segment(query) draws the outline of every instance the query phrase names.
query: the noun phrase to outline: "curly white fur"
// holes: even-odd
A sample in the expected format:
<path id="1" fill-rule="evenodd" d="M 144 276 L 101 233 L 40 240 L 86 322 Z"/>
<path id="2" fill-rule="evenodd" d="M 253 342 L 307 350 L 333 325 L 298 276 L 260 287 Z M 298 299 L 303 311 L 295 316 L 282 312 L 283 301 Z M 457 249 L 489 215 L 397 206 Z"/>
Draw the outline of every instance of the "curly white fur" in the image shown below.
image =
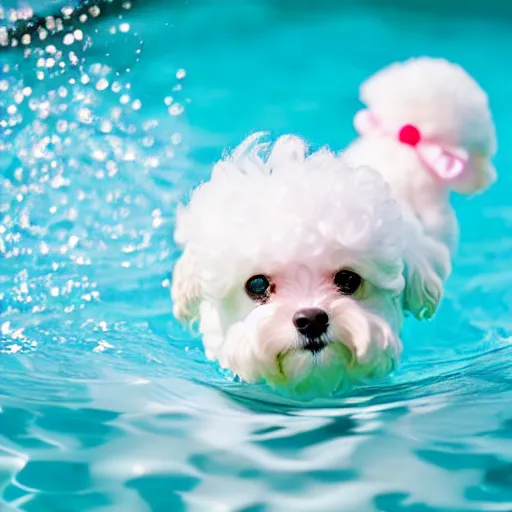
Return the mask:
<path id="1" fill-rule="evenodd" d="M 283 136 L 272 145 L 262 142 L 262 134 L 254 134 L 214 166 L 210 180 L 195 189 L 188 205 L 178 210 L 175 238 L 184 251 L 174 270 L 172 290 L 175 316 L 184 321 L 198 320 L 207 356 L 251 383 L 262 379 L 283 391 L 304 396 L 325 395 L 370 378 L 387 374 L 395 365 L 401 352 L 400 332 L 405 308 L 421 319 L 434 313 L 442 293 L 442 281 L 450 270 L 443 246 L 430 242 L 414 217 L 406 217 L 391 196 L 390 189 L 379 174 L 366 167 L 352 168 L 342 163 L 339 157 L 325 148 L 308 156 L 306 142 L 295 136 Z M 320 307 L 329 314 L 329 328 L 325 335 L 328 345 L 319 353 L 304 351 L 292 320 L 294 313 L 303 307 Z M 247 295 L 244 286 L 249 277 L 258 274 L 269 276 L 275 288 L 269 300 L 260 305 Z M 363 284 L 354 296 L 342 296 L 333 282 L 333 275 L 342 268 L 351 269 L 363 277 Z"/>
<path id="2" fill-rule="evenodd" d="M 456 246 L 458 235 L 458 224 L 449 202 L 449 190 L 464 194 L 476 193 L 484 190 L 496 180 L 496 173 L 491 161 L 496 151 L 496 135 L 487 96 L 474 79 L 461 67 L 445 60 L 424 57 L 393 64 L 381 70 L 364 82 L 360 89 L 360 99 L 379 121 L 380 128 L 358 138 L 345 152 L 344 159 L 351 166 L 367 165 L 379 171 L 391 186 L 396 198 L 410 208 L 421 221 L 429 234 L 445 243 L 453 250 Z M 466 169 L 460 176 L 450 182 L 442 181 L 425 167 L 414 148 L 397 140 L 399 131 L 404 125 L 412 125 L 418 128 L 422 137 L 441 145 L 463 150 L 469 157 Z"/>

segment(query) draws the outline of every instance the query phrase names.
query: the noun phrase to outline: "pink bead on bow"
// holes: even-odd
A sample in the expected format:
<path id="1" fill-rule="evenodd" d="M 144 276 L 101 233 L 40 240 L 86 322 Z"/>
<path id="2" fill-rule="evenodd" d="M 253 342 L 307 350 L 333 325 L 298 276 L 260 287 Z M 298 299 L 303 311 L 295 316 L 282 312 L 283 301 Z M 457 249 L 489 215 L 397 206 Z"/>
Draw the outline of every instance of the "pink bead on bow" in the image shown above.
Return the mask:
<path id="1" fill-rule="evenodd" d="M 436 143 L 423 140 L 419 129 L 413 125 L 408 124 L 401 127 L 398 134 L 393 134 L 387 133 L 387 135 L 397 139 L 402 143 L 411 146 L 416 152 L 419 158 L 427 168 L 433 172 L 437 177 L 444 181 L 450 181 L 456 179 L 463 173 L 467 166 L 469 158 L 467 151 L 462 148 L 455 148 L 445 147 Z M 368 109 L 362 109 L 356 115 L 354 119 L 354 125 L 360 136 L 374 132 L 386 133 L 381 126 L 380 120 Z"/>

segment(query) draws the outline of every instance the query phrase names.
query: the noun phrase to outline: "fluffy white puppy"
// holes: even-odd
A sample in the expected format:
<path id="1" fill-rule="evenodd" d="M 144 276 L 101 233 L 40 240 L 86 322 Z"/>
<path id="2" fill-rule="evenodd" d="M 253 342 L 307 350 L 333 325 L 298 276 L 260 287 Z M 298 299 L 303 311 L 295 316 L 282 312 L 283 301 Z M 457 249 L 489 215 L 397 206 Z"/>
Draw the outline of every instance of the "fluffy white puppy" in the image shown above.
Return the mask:
<path id="1" fill-rule="evenodd" d="M 259 133 L 247 139 L 229 155 L 214 166 L 210 180 L 195 189 L 188 205 L 178 210 L 175 237 L 183 252 L 174 269 L 172 288 L 175 316 L 185 322 L 198 320 L 207 356 L 248 382 L 264 381 L 288 394 L 305 397 L 325 396 L 371 378 L 383 376 L 395 367 L 401 352 L 400 332 L 405 311 L 410 311 L 419 318 L 428 317 L 435 311 L 442 292 L 442 281 L 449 271 L 443 247 L 424 236 L 415 219 L 405 219 L 399 206 L 391 197 L 389 187 L 379 174 L 367 168 L 354 169 L 342 164 L 338 157 L 325 148 L 308 156 L 305 141 L 293 136 L 280 137 L 273 146 L 263 143 Z"/>
<path id="2" fill-rule="evenodd" d="M 459 66 L 442 59 L 424 57 L 393 64 L 381 70 L 364 82 L 360 89 L 360 99 L 367 106 L 356 115 L 354 123 L 360 137 L 345 151 L 344 158 L 349 165 L 368 165 L 380 172 L 391 186 L 396 198 L 408 206 L 422 222 L 427 232 L 454 250 L 458 236 L 458 225 L 449 200 L 450 190 L 466 195 L 483 191 L 495 181 L 496 173 L 491 161 L 496 149 L 496 135 L 487 95 L 470 75 Z"/>

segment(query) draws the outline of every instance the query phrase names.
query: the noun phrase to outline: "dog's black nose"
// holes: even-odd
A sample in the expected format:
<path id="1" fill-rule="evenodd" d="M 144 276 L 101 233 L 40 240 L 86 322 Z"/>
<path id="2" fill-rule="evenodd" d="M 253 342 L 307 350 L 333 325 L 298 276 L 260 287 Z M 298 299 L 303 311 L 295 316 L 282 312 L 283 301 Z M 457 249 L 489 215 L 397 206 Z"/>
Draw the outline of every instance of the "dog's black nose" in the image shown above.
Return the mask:
<path id="1" fill-rule="evenodd" d="M 298 332 L 309 338 L 317 338 L 326 332 L 329 324 L 329 318 L 327 313 L 323 310 L 319 308 L 305 308 L 296 312 L 293 318 L 293 322 Z"/>

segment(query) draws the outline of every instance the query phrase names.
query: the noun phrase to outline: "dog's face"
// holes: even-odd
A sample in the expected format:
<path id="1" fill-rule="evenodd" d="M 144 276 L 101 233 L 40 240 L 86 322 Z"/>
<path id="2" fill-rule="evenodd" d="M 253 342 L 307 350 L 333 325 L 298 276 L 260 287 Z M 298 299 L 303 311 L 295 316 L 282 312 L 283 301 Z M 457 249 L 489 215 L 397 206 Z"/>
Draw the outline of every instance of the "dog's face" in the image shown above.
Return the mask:
<path id="1" fill-rule="evenodd" d="M 247 381 L 253 382 L 262 379 L 288 393 L 314 396 L 325 395 L 345 388 L 352 383 L 387 374 L 395 366 L 401 351 L 399 336 L 403 316 L 400 295 L 400 283 L 390 289 L 385 277 L 380 281 L 377 269 L 368 269 L 352 259 L 344 260 L 342 252 L 329 261 L 313 258 L 307 262 L 291 261 L 281 262 L 248 277 L 241 275 L 226 295 L 219 300 L 204 302 L 201 308 L 201 329 L 206 347 L 212 357 Z"/>
<path id="2" fill-rule="evenodd" d="M 440 296 L 440 282 L 428 260 L 428 251 L 418 250 L 420 262 L 406 261 L 404 241 L 407 234 L 399 208 L 390 197 L 388 188 L 379 175 L 368 169 L 351 169 L 344 167 L 336 156 L 324 150 L 305 158 L 305 145 L 300 139 L 288 137 L 277 141 L 265 161 L 259 155 L 260 146 L 250 152 L 250 140 L 215 168 L 211 181 L 196 189 L 189 206 L 178 215 L 176 239 L 185 249 L 174 271 L 172 291 L 175 315 L 182 320 L 198 320 L 207 355 L 249 382 L 264 381 L 290 394 L 315 397 L 328 395 L 354 383 L 385 375 L 395 366 L 401 351 L 400 332 L 405 307 L 419 316 L 424 307 L 434 309 Z"/>

